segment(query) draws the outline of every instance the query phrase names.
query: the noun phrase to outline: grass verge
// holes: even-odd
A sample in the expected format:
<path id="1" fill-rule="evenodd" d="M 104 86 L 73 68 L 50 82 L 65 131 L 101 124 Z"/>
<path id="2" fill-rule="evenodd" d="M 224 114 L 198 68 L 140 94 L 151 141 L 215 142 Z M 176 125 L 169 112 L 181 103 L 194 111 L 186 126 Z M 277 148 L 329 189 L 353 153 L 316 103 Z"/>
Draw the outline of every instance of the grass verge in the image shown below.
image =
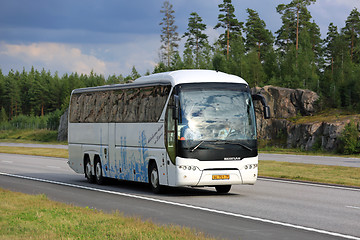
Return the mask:
<path id="1" fill-rule="evenodd" d="M 0 141 L 5 142 L 27 143 L 43 143 L 60 144 L 57 140 L 57 136 L 58 132 L 56 131 L 49 130 L 45 129 L 18 129 L 14 130 L 4 130 L 0 131 Z"/>
<path id="2" fill-rule="evenodd" d="M 159 226 L 149 221 L 143 221 L 139 218 L 133 217 L 125 217 L 120 213 L 107 214 L 101 211 L 88 208 L 75 207 L 49 200 L 45 195 L 30 195 L 12 192 L 0 188 L 0 239 L 103 239 L 204 239 L 211 239 L 202 234 L 188 228 L 170 225 L 171 226 Z"/>
<path id="3" fill-rule="evenodd" d="M 40 148 L 20 147 L 16 147 L 0 146 L 0 151 L 1 153 L 18 154 L 29 155 L 42 156 L 51 157 L 68 158 L 68 150 L 66 149 L 62 149 L 44 148 Z"/>
<path id="4" fill-rule="evenodd" d="M 279 178 L 286 179 L 302 181 L 306 181 L 322 183 L 343 185 L 348 186 L 353 186 L 360 187 L 360 168 L 350 167 L 335 166 L 319 165 L 309 164 L 293 163 L 261 160 L 259 163 L 259 176 Z"/>

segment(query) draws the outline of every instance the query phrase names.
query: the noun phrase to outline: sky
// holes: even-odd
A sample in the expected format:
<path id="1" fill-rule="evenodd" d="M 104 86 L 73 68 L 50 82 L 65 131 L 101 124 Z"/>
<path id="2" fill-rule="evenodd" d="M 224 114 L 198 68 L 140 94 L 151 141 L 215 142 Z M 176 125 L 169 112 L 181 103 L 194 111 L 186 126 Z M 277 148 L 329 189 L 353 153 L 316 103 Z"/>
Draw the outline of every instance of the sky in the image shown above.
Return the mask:
<path id="1" fill-rule="evenodd" d="M 0 68 L 5 76 L 11 69 L 20 71 L 24 69 L 29 72 L 32 66 L 39 71 L 43 69 L 48 70 L 53 74 L 57 71 L 61 75 L 74 72 L 88 74 L 93 71 L 106 77 L 113 74 L 127 76 L 134 65 L 142 76 L 148 71 L 152 72 L 159 59 L 161 26 L 159 24 L 163 16 L 160 12 L 164 0 L 36 0 L 0 0 Z M 212 28 L 217 24 L 219 11 L 218 6 L 223 0 L 170 0 L 174 10 L 175 20 L 180 37 L 187 30 L 188 20 L 191 12 L 197 12 L 207 26 L 206 32 L 212 44 L 223 30 Z M 308 8 L 314 21 L 320 26 L 322 37 L 326 37 L 328 27 L 331 21 L 340 29 L 344 27 L 346 19 L 354 8 L 360 9 L 360 0 L 318 0 Z M 235 15 L 239 21 L 246 22 L 247 16 L 246 9 L 250 8 L 256 10 L 273 34 L 282 26 L 280 16 L 276 11 L 276 6 L 280 4 L 288 4 L 292 0 L 232 0 L 235 10 Z M 180 43 L 180 52 L 182 51 L 184 39 Z"/>

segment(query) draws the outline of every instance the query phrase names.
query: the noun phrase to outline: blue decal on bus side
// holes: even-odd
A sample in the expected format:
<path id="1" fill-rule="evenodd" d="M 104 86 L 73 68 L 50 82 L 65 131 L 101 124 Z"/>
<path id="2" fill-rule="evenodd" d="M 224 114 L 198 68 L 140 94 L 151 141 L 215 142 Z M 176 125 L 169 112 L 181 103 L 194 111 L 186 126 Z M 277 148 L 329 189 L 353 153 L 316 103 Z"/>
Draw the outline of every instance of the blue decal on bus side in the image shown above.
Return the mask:
<path id="1" fill-rule="evenodd" d="M 135 178 L 134 180 L 138 181 L 147 182 L 148 180 L 147 168 L 148 162 L 148 150 L 146 144 L 147 146 L 147 138 L 145 134 L 145 131 L 142 131 L 139 137 L 139 145 L 142 147 L 139 149 L 140 159 L 139 157 L 140 163 L 137 164 Z"/>

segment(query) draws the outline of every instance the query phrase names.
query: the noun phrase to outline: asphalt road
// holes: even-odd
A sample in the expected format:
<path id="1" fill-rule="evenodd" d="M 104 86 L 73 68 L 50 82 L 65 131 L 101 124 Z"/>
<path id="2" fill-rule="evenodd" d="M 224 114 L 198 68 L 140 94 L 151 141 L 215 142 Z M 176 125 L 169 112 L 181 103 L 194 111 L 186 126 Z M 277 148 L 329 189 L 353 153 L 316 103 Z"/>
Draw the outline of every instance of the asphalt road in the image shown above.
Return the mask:
<path id="1" fill-rule="evenodd" d="M 219 195 L 211 188 L 169 188 L 166 194 L 160 195 L 154 195 L 145 184 L 113 181 L 104 186 L 88 184 L 83 176 L 75 173 L 67 166 L 66 159 L 6 154 L 0 154 L 0 187 L 7 189 L 33 194 L 44 193 L 54 200 L 100 209 L 111 212 L 118 210 L 126 215 L 137 216 L 162 224 L 175 224 L 191 227 L 217 237 L 232 239 L 338 239 L 346 238 L 351 239 L 360 239 L 360 190 L 326 186 L 293 183 L 261 179 L 253 186 L 234 186 L 228 195 Z"/>
<path id="2" fill-rule="evenodd" d="M 288 162 L 324 165 L 342 166 L 353 167 L 360 167 L 360 158 L 342 157 L 317 156 L 305 155 L 301 155 L 279 154 L 267 154 L 259 153 L 259 160 L 268 160 Z M 0 146 L 26 147 L 41 148 L 53 148 L 66 149 L 69 147 L 66 145 L 58 145 L 36 144 L 12 143 L 0 142 Z"/>

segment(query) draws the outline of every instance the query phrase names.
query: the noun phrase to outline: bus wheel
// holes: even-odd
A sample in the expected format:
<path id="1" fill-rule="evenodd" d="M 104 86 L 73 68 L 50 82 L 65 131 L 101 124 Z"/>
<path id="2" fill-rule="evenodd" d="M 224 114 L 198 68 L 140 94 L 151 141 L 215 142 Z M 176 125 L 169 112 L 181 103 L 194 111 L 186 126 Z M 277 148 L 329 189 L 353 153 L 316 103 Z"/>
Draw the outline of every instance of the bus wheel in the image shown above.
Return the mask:
<path id="1" fill-rule="evenodd" d="M 230 191 L 231 187 L 231 185 L 218 185 L 220 186 L 215 186 L 215 188 L 217 192 L 218 193 L 222 194 L 227 193 Z"/>
<path id="2" fill-rule="evenodd" d="M 155 162 L 152 162 L 149 167 L 149 183 L 151 188 L 154 193 L 160 193 L 161 191 L 161 187 L 159 183 L 159 176 L 157 167 Z"/>
<path id="3" fill-rule="evenodd" d="M 95 170 L 95 179 L 97 184 L 102 185 L 104 182 L 104 178 L 102 174 L 102 168 L 100 160 L 98 160 L 96 161 Z"/>
<path id="4" fill-rule="evenodd" d="M 86 159 L 85 162 L 85 176 L 88 182 L 90 183 L 94 183 L 95 181 L 95 177 L 92 173 L 92 169 L 91 164 L 89 159 Z"/>

